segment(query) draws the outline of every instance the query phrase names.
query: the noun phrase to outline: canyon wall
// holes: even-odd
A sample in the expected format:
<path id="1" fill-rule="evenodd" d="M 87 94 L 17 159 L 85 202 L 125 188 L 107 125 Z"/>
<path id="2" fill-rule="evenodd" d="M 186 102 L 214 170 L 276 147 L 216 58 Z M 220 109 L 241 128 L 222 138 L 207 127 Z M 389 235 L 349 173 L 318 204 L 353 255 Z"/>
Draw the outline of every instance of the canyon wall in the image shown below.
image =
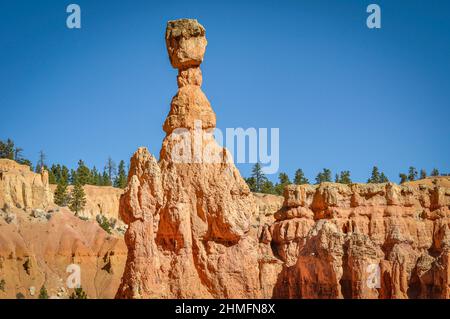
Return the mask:
<path id="1" fill-rule="evenodd" d="M 275 223 L 264 227 L 260 234 L 260 242 L 271 247 L 273 258 L 281 260 L 282 264 L 272 291 L 275 298 L 450 298 L 450 271 L 449 267 L 450 231 L 449 223 L 450 189 L 439 185 L 448 178 L 437 178 L 432 185 L 416 183 L 412 185 L 380 184 L 359 184 L 347 185 L 328 183 L 317 185 L 287 186 L 283 208 L 275 214 Z M 263 265 L 263 267 L 274 268 L 273 264 Z"/>
<path id="2" fill-rule="evenodd" d="M 382 184 L 332 184 L 290 186 L 286 188 L 282 208 L 277 200 L 251 193 L 233 163 L 227 150 L 218 146 L 212 133 L 217 119 L 201 88 L 202 76 L 200 67 L 207 43 L 204 29 L 196 20 L 182 19 L 167 23 L 166 42 L 171 65 L 178 70 L 178 92 L 172 100 L 169 113 L 162 127 L 166 133 L 158 160 L 142 147 L 132 156 L 127 187 L 120 201 L 120 217 L 130 226 L 124 236 L 129 252 L 117 298 L 449 298 L 449 253 L 450 237 L 449 220 L 450 190 L 440 178 L 410 185 Z"/>
<path id="3" fill-rule="evenodd" d="M 86 200 L 86 204 L 83 210 L 80 214 L 83 217 L 91 219 L 95 219 L 97 215 L 102 215 L 110 219 L 114 219 L 120 221 L 119 210 L 119 205 L 120 197 L 124 190 L 118 188 L 107 186 L 84 185 L 83 187 L 85 194 Z M 53 194 L 56 189 L 57 185 L 50 185 L 50 189 Z M 72 190 L 73 186 L 69 185 L 68 190 L 69 194 Z"/>
<path id="4" fill-rule="evenodd" d="M 44 170 L 41 174 L 37 174 L 31 171 L 29 166 L 19 164 L 14 161 L 6 159 L 0 159 L 0 208 L 7 207 L 14 207 L 24 209 L 38 208 L 45 209 L 53 204 L 53 195 L 49 188 L 48 177 L 48 172 Z"/>
<path id="5" fill-rule="evenodd" d="M 49 187 L 47 173 L 38 174 L 31 172 L 28 167 L 9 160 L 0 160 L 0 298 L 15 298 L 20 295 L 26 298 L 38 298 L 40 287 L 45 286 L 50 296 L 56 298 L 67 298 L 73 290 L 69 288 L 66 282 L 70 274 L 66 270 L 70 264 L 80 265 L 81 285 L 89 298 L 111 298 L 115 295 L 123 272 L 127 251 L 122 236 L 110 235 L 101 228 L 95 220 L 91 221 L 81 220 L 66 208 L 62 208 L 53 204 L 52 192 Z"/>

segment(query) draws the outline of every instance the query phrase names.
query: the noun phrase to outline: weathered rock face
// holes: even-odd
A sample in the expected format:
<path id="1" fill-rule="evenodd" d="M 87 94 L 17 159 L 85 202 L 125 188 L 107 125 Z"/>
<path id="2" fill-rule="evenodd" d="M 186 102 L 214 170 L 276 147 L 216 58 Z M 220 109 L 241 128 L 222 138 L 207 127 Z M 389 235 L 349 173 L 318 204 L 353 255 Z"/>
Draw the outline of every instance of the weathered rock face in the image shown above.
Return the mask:
<path id="1" fill-rule="evenodd" d="M 26 209 L 45 209 L 53 204 L 53 197 L 48 185 L 48 172 L 44 171 L 40 174 L 33 173 L 28 166 L 19 164 L 14 161 L 6 159 L 0 159 L 0 208 L 4 208 L 5 206 Z"/>
<path id="2" fill-rule="evenodd" d="M 86 201 L 86 205 L 80 213 L 80 216 L 91 219 L 95 219 L 97 215 L 102 215 L 110 219 L 120 220 L 119 211 L 119 203 L 123 190 L 121 189 L 108 186 L 104 186 L 84 185 L 83 187 L 85 194 Z M 57 185 L 50 185 L 50 189 L 54 195 Z M 68 193 L 72 192 L 73 186 L 68 186 Z"/>
<path id="3" fill-rule="evenodd" d="M 117 291 L 124 267 L 127 251 L 122 237 L 112 236 L 101 229 L 96 221 L 85 221 L 78 218 L 66 208 L 60 208 L 52 203 L 52 195 L 48 183 L 48 175 L 32 173 L 28 167 L 9 160 L 0 160 L 0 283 L 3 283 L 0 292 L 0 298 L 14 298 L 20 293 L 26 298 L 38 298 L 40 287 L 45 286 L 50 297 L 67 298 L 71 291 L 65 282 L 70 275 L 65 271 L 70 264 L 79 265 L 81 270 L 81 285 L 89 298 L 112 298 Z"/>
<path id="4" fill-rule="evenodd" d="M 248 187 L 231 161 L 227 150 L 218 146 L 210 129 L 215 128 L 215 115 L 200 87 L 202 81 L 199 66 L 202 61 L 206 45 L 204 28 L 195 20 L 184 20 L 170 21 L 167 26 L 166 41 L 172 65 L 179 69 L 178 82 L 179 89 L 172 102 L 170 111 L 163 127 L 167 135 L 163 142 L 159 162 L 142 147 L 132 156 L 127 187 L 120 203 L 120 214 L 129 227 L 125 237 L 129 251 L 127 263 L 121 286 L 117 294 L 118 298 L 147 298 L 151 297 L 168 298 L 254 298 L 259 296 L 257 237 L 248 235 L 256 205 Z"/>
<path id="5" fill-rule="evenodd" d="M 109 235 L 94 221 L 84 221 L 76 217 L 65 208 L 45 213 L 47 217 L 41 218 L 32 216 L 27 212 L 13 207 L 10 212 L 16 217 L 14 223 L 9 223 L 0 215 L 0 279 L 5 281 L 4 290 L 0 290 L 0 298 L 15 298 L 19 292 L 27 299 L 38 298 L 40 287 L 45 286 L 50 297 L 67 298 L 73 290 L 68 287 L 67 283 L 70 273 L 66 272 L 68 266 L 72 264 L 79 265 L 81 272 L 81 285 L 89 298 L 113 298 L 118 288 L 125 263 L 127 251 L 122 238 Z"/>
<path id="6" fill-rule="evenodd" d="M 204 27 L 195 20 L 191 19 L 178 19 L 180 20 L 169 21 L 167 25 L 166 34 L 166 44 L 170 60 L 173 67 L 182 70 L 198 67 L 202 63 L 207 43 Z M 200 82 L 201 80 L 201 73 L 200 75 Z"/>
<path id="7" fill-rule="evenodd" d="M 318 186 L 290 186 L 286 188 L 284 207 L 275 214 L 276 222 L 266 228 L 265 235 L 260 239 L 272 245 L 274 254 L 284 262 L 283 268 L 273 289 L 274 297 L 287 298 L 450 298 L 448 261 L 450 238 L 449 223 L 450 189 L 437 186 L 420 185 L 408 186 L 401 186 L 390 183 L 384 184 L 355 184 L 350 186 L 338 184 L 325 183 Z"/>

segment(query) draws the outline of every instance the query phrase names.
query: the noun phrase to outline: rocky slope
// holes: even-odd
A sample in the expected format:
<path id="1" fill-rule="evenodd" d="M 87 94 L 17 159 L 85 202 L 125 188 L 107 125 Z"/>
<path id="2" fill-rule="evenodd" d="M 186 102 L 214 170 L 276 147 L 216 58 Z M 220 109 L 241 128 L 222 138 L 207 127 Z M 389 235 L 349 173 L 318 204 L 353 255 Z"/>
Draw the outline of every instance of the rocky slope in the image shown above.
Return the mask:
<path id="1" fill-rule="evenodd" d="M 46 287 L 50 296 L 66 299 L 72 290 L 68 288 L 66 281 L 70 274 L 65 271 L 70 264 L 78 264 L 81 268 L 81 285 L 90 298 L 112 298 L 116 293 L 123 270 L 127 252 L 123 239 L 119 236 L 111 236 L 98 226 L 97 222 L 81 220 L 66 208 L 60 208 L 53 204 L 46 172 L 35 174 L 27 167 L 8 160 L 0 160 L 0 284 L 0 298 L 15 298 L 20 293 L 26 298 L 36 298 L 42 285 Z"/>
<path id="2" fill-rule="evenodd" d="M 275 200 L 272 204 L 259 206 L 266 198 L 251 193 L 230 159 L 228 150 L 218 147 L 210 130 L 215 127 L 215 114 L 201 89 L 202 77 L 200 67 L 207 43 L 204 28 L 195 20 L 182 19 L 168 22 L 166 34 L 166 43 L 172 66 L 178 69 L 178 91 L 172 101 L 170 111 L 163 128 L 166 133 L 158 161 L 144 148 L 140 148 L 131 159 L 128 185 L 120 201 L 120 216 L 129 226 L 125 239 L 128 249 L 128 256 L 117 298 L 449 298 L 449 253 L 450 237 L 449 220 L 450 190 L 444 180 L 440 179 L 400 186 L 392 183 L 347 185 L 327 183 L 319 185 L 287 186 L 281 210 Z"/>

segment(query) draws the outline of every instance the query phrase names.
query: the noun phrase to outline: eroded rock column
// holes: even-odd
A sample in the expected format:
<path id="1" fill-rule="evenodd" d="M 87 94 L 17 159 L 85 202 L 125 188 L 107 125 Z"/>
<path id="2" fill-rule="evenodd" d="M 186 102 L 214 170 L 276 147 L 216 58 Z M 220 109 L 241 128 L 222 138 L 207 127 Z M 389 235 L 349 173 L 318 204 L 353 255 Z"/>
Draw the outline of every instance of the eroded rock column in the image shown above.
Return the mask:
<path id="1" fill-rule="evenodd" d="M 166 135 L 161 149 L 159 162 L 142 147 L 132 157 L 127 189 L 121 199 L 120 215 L 130 225 L 126 235 L 126 241 L 129 251 L 125 273 L 117 297 L 124 298 L 259 298 L 257 240 L 249 236 L 250 220 L 255 209 L 254 199 L 248 187 L 233 164 L 227 151 L 216 143 L 213 133 L 216 123 L 216 117 L 207 98 L 201 90 L 202 78 L 200 67 L 207 44 L 204 28 L 195 20 L 184 19 L 168 22 L 165 41 L 172 66 L 178 70 L 178 92 L 172 100 L 169 114 L 163 126 Z"/>

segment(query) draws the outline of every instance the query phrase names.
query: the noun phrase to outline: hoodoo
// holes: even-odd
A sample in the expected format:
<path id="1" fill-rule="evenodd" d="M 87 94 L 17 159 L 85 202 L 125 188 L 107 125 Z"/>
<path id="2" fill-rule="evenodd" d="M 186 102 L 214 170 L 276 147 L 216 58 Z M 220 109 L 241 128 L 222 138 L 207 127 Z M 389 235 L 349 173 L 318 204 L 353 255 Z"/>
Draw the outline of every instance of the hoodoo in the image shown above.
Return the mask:
<path id="1" fill-rule="evenodd" d="M 166 134 L 160 153 L 159 163 L 145 148 L 141 148 L 132 156 L 127 188 L 120 201 L 120 215 L 129 225 L 125 238 L 129 251 L 125 272 L 117 296 L 121 298 L 254 298 L 259 296 L 257 245 L 256 238 L 249 236 L 250 220 L 255 209 L 255 201 L 246 184 L 232 162 L 226 149 L 218 146 L 211 132 L 216 123 L 215 115 L 208 100 L 201 89 L 202 77 L 200 68 L 207 44 L 204 27 L 195 20 L 181 19 L 167 23 L 166 42 L 170 60 L 173 67 L 178 69 L 178 91 L 172 101 L 170 111 L 163 127 Z M 223 159 L 219 161 L 179 161 L 180 150 L 194 153 L 198 138 L 202 148 L 206 148 L 211 157 Z M 187 147 L 180 147 L 187 135 L 194 142 Z M 196 123 L 201 123 L 202 129 L 200 135 L 195 129 Z"/>

